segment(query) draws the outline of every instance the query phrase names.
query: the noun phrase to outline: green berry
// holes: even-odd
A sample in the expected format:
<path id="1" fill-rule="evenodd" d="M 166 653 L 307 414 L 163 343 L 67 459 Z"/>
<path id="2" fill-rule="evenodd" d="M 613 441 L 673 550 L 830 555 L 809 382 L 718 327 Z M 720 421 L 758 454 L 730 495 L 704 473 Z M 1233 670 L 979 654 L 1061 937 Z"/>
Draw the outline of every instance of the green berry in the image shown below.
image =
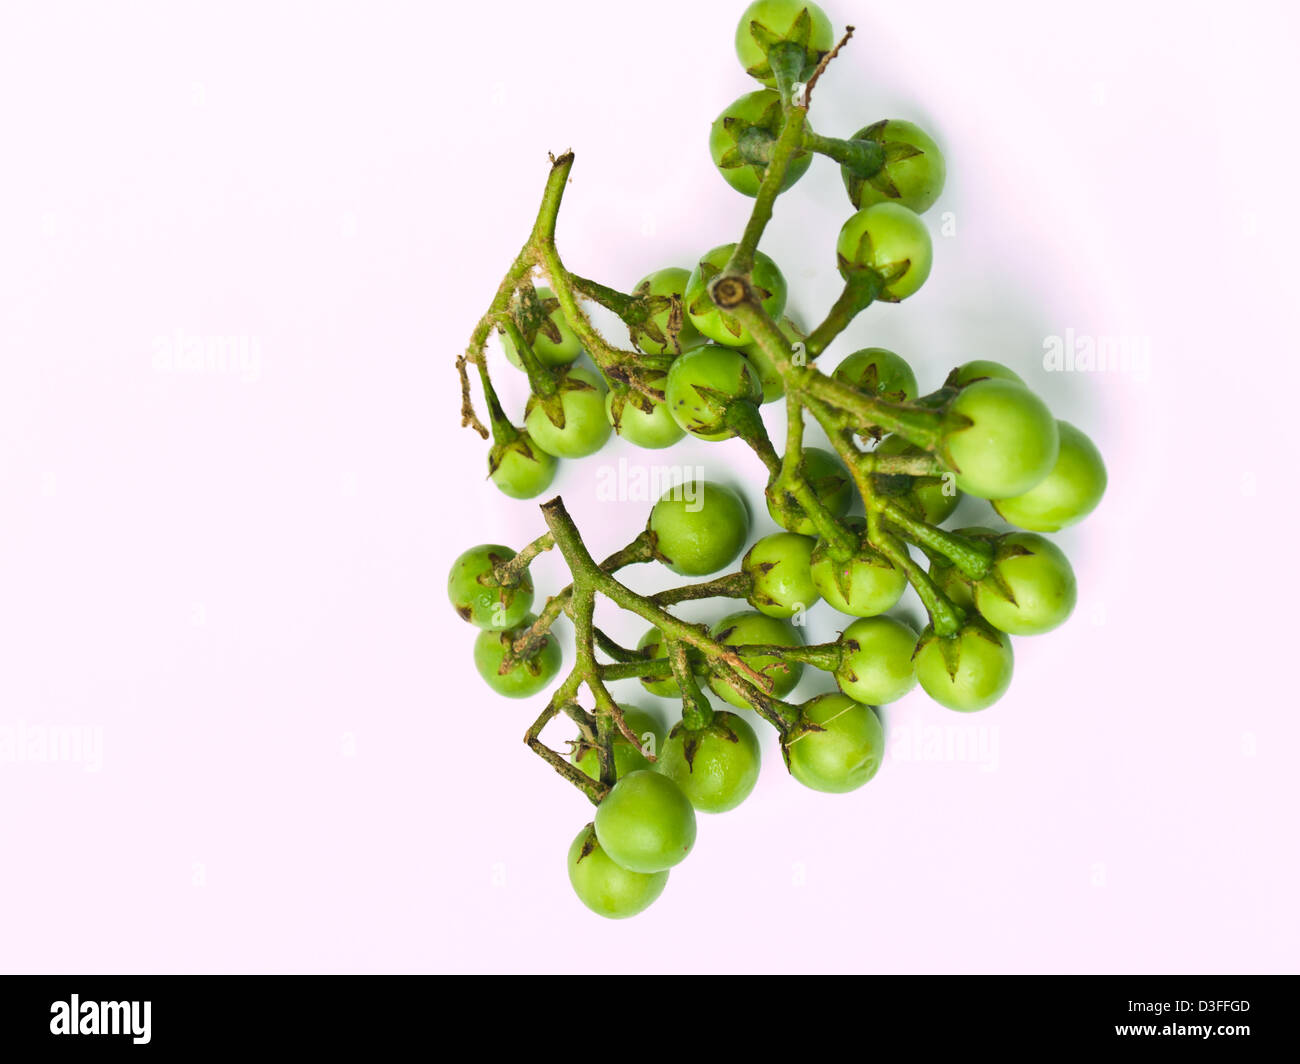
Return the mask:
<path id="1" fill-rule="evenodd" d="M 645 910 L 661 895 L 669 876 L 667 871 L 648 873 L 632 872 L 616 864 L 600 846 L 593 824 L 588 824 L 578 833 L 567 854 L 567 865 L 570 882 L 580 901 L 594 913 L 614 920 L 631 917 Z"/>
<path id="2" fill-rule="evenodd" d="M 594 823 L 597 839 L 609 858 L 622 868 L 641 873 L 653 873 L 665 871 L 682 861 L 693 848 L 697 830 L 694 809 L 678 785 L 666 776 L 654 771 L 641 770 L 632 772 L 618 781 L 598 806 Z"/>
<path id="3" fill-rule="evenodd" d="M 503 445 L 494 444 L 489 454 L 489 478 L 504 495 L 518 499 L 532 498 L 546 490 L 554 479 L 558 466 L 558 460 L 536 444 L 526 432 L 521 432 L 516 438 Z"/>
<path id="4" fill-rule="evenodd" d="M 1013 670 L 1014 658 L 1009 637 L 982 624 L 971 622 L 962 627 L 953 637 L 939 637 L 929 628 L 921 635 L 914 661 L 918 681 L 929 696 L 941 705 L 960 712 L 976 712 L 995 703 L 1009 687 Z"/>
<path id="5" fill-rule="evenodd" d="M 538 446 L 559 458 L 581 458 L 599 451 L 611 435 L 611 427 L 605 412 L 606 387 L 602 377 L 589 370 L 577 368 L 566 372 L 560 382 L 559 393 L 562 410 L 559 420 L 554 420 L 541 399 L 533 394 L 526 403 L 525 426 Z"/>
<path id="6" fill-rule="evenodd" d="M 500 630 L 515 627 L 528 613 L 533 603 L 534 589 L 530 574 L 525 569 L 518 582 L 508 587 L 499 585 L 494 576 L 495 567 L 515 557 L 516 551 L 498 544 L 484 544 L 468 549 L 454 560 L 448 579 L 448 596 L 456 612 L 466 621 L 485 630 Z"/>
<path id="7" fill-rule="evenodd" d="M 803 646 L 803 641 L 796 629 L 786 621 L 751 611 L 739 611 L 724 618 L 714 625 L 711 633 L 714 640 L 729 646 L 739 646 L 760 644 L 790 647 Z M 771 695 L 782 699 L 797 685 L 803 670 L 803 664 L 768 655 L 744 657 L 747 665 L 772 681 Z M 709 684 L 714 693 L 735 707 L 745 709 L 753 708 L 749 700 L 729 681 L 712 674 Z"/>
<path id="8" fill-rule="evenodd" d="M 1088 436 L 1068 422 L 1058 421 L 1059 447 L 1057 460 L 1050 473 L 1026 492 L 1020 495 L 996 500 L 993 504 L 998 513 L 1011 524 L 1036 532 L 1055 532 L 1075 524 L 1094 511 L 1107 487 L 1107 472 L 1100 451 Z"/>
<path id="9" fill-rule="evenodd" d="M 736 558 L 748 537 L 749 517 L 743 500 L 731 489 L 710 481 L 690 480 L 666 492 L 653 507 L 648 524 L 649 531 L 654 535 L 656 557 L 678 575 L 703 576 L 718 571 Z"/>
<path id="10" fill-rule="evenodd" d="M 917 642 L 917 634 L 904 623 L 888 616 L 876 616 L 857 620 L 844 631 L 840 637 L 841 661 L 834 674 L 841 691 L 857 702 L 872 705 L 883 705 L 899 700 L 917 684 L 912 662 Z"/>
<path id="11" fill-rule="evenodd" d="M 677 783 L 698 812 L 721 813 L 735 808 L 751 793 L 758 779 L 761 763 L 760 745 L 752 727 L 739 715 L 719 710 L 702 730 L 691 731 L 681 722 L 674 726 L 663 749 L 659 770 Z"/>
<path id="12" fill-rule="evenodd" d="M 752 589 L 748 597 L 749 604 L 765 615 L 775 618 L 789 618 L 810 608 L 820 597 L 811 575 L 810 565 L 815 539 L 787 531 L 760 538 L 749 550 L 742 561 L 742 569 L 752 579 Z"/>
<path id="13" fill-rule="evenodd" d="M 537 287 L 536 293 L 544 308 L 549 309 L 549 314 L 533 335 L 524 333 L 539 361 L 545 366 L 555 367 L 570 364 L 583 354 L 581 343 L 568 324 L 552 291 L 544 287 Z M 507 358 L 514 366 L 522 368 L 523 364 L 509 336 L 502 333 L 502 345 Z"/>
<path id="14" fill-rule="evenodd" d="M 558 673 L 562 662 L 562 655 L 555 637 L 549 633 L 543 637 L 540 648 L 529 658 L 517 662 L 504 674 L 499 670 L 511 645 L 537 618 L 528 614 L 516 628 L 503 631 L 481 631 L 475 641 L 473 655 L 476 667 L 480 675 L 494 691 L 507 697 L 516 698 L 530 697 L 545 689 Z"/>
<path id="15" fill-rule="evenodd" d="M 868 178 L 846 165 L 841 166 L 843 180 L 854 207 L 864 208 L 876 203 L 895 202 L 920 214 L 932 206 L 943 190 L 946 173 L 944 157 L 933 139 L 922 128 L 903 120 L 885 120 L 859 130 L 851 139 L 873 141 L 881 145 L 885 154 L 884 166 Z"/>
<path id="16" fill-rule="evenodd" d="M 885 734 L 879 719 L 873 710 L 840 693 L 832 693 L 816 697 L 803 705 L 800 721 L 785 739 L 784 749 L 789 770 L 796 780 L 814 790 L 830 793 L 845 793 L 861 787 L 874 777 L 879 768 L 885 750 Z"/>

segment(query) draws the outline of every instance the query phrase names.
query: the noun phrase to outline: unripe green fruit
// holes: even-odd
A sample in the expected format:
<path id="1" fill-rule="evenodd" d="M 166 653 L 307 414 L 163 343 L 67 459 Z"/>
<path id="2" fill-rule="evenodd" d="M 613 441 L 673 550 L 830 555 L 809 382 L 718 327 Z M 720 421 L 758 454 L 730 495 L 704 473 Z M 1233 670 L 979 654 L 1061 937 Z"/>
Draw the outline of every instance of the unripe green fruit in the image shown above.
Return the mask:
<path id="1" fill-rule="evenodd" d="M 448 580 L 448 596 L 457 614 L 476 627 L 488 630 L 500 630 L 515 627 L 528 613 L 533 603 L 534 587 L 530 574 L 525 570 L 517 582 L 509 586 L 502 586 L 495 581 L 494 568 L 514 558 L 516 551 L 499 544 L 484 544 L 469 549 L 456 558 L 450 570 Z"/>
<path id="2" fill-rule="evenodd" d="M 660 449 L 670 446 L 683 438 L 686 432 L 676 423 L 664 400 L 653 399 L 630 389 L 619 392 L 609 391 L 605 399 L 606 416 L 610 424 L 619 436 L 638 446 L 648 449 Z M 666 374 L 650 374 L 645 382 L 653 389 L 662 390 L 666 382 Z"/>
<path id="3" fill-rule="evenodd" d="M 788 767 L 795 779 L 811 789 L 828 793 L 845 793 L 861 787 L 875 776 L 884 755 L 885 735 L 879 719 L 873 710 L 840 693 L 820 695 L 803 705 L 800 723 L 784 741 Z"/>
<path id="4" fill-rule="evenodd" d="M 540 327 L 530 343 L 538 359 L 544 366 L 555 367 L 570 364 L 580 357 L 583 352 L 580 341 L 567 322 L 561 309 L 557 306 L 549 314 L 546 322 Z M 522 368 L 523 364 L 510 337 L 502 333 L 502 346 L 507 358 L 514 366 Z M 541 302 L 555 299 L 552 290 L 538 286 L 536 293 Z"/>
<path id="5" fill-rule="evenodd" d="M 698 812 L 721 813 L 736 808 L 751 793 L 758 779 L 761 765 L 761 753 L 758 739 L 750 725 L 738 715 L 719 710 L 708 725 L 700 731 L 691 731 L 681 722 L 674 726 L 664 747 L 659 770 L 677 783 Z"/>
<path id="6" fill-rule="evenodd" d="M 1014 659 L 1009 637 L 978 623 L 968 623 L 954 636 L 944 639 L 928 628 L 922 635 L 914 661 L 919 683 L 929 696 L 941 705 L 960 712 L 976 712 L 995 703 L 1009 687 L 1013 671 Z"/>
<path id="7" fill-rule="evenodd" d="M 733 403 L 746 402 L 758 405 L 762 397 L 761 382 L 757 370 L 738 350 L 713 344 L 705 344 L 684 353 L 674 360 L 667 375 L 665 389 L 665 405 L 671 417 L 681 429 L 700 439 L 715 442 L 731 438 L 735 431 L 726 421 L 727 411 Z"/>
<path id="8" fill-rule="evenodd" d="M 773 43 L 785 40 L 798 46 L 802 53 L 802 67 L 798 74 L 799 80 L 806 80 L 816 68 L 821 59 L 835 45 L 835 32 L 829 18 L 819 6 L 806 0 L 756 0 L 744 10 L 737 27 L 735 41 L 737 56 L 746 72 L 772 89 L 778 84 L 769 61 L 769 51 Z"/>
<path id="9" fill-rule="evenodd" d="M 630 743 L 624 735 L 611 726 L 613 737 L 612 744 L 617 780 L 633 771 L 655 768 L 645 755 L 647 752 L 658 758 L 665 738 L 665 730 L 656 717 L 645 711 L 631 706 L 622 706 L 625 721 L 637 739 L 637 744 Z M 593 779 L 600 779 L 599 753 L 596 746 L 581 742 L 574 750 L 571 759 L 582 772 Z"/>
<path id="10" fill-rule="evenodd" d="M 511 644 L 537 619 L 529 614 L 515 628 L 503 631 L 481 631 L 475 641 L 473 655 L 476 668 L 482 678 L 496 693 L 513 698 L 525 698 L 538 694 L 548 686 L 558 673 L 562 663 L 562 654 L 555 636 L 548 634 L 543 637 L 540 649 L 530 657 L 518 662 L 504 674 L 499 671 Z"/>
<path id="11" fill-rule="evenodd" d="M 554 479 L 558 468 L 558 460 L 535 443 L 527 433 L 523 432 L 513 440 L 503 445 L 494 445 L 489 455 L 489 478 L 503 494 L 516 499 L 532 498 L 546 490 Z"/>
<path id="12" fill-rule="evenodd" d="M 957 486 L 967 493 L 989 499 L 1000 499 L 1024 494 L 1050 474 L 1059 454 L 1059 431 L 1048 407 L 1026 387 L 1007 380 L 985 379 L 966 386 L 952 401 L 949 413 L 970 419 L 970 424 L 949 431 L 942 442 L 942 457 L 957 474 Z"/>
<path id="13" fill-rule="evenodd" d="M 833 675 L 843 693 L 858 702 L 869 705 L 884 705 L 898 700 L 908 693 L 917 683 L 912 663 L 917 641 L 917 634 L 904 623 L 888 616 L 878 616 L 856 620 L 842 634 L 839 641 L 842 650 L 840 664 Z"/>
<path id="14" fill-rule="evenodd" d="M 568 851 L 567 865 L 570 882 L 579 899 L 588 909 L 606 918 L 619 919 L 633 916 L 645 910 L 661 895 L 669 876 L 667 871 L 646 874 L 629 871 L 615 863 L 601 847 L 592 824 L 588 824 L 578 833 Z"/>
<path id="15" fill-rule="evenodd" d="M 1060 444 L 1056 463 L 1048 475 L 1023 494 L 996 500 L 993 506 L 1005 520 L 1024 529 L 1040 532 L 1055 532 L 1079 522 L 1095 509 L 1104 494 L 1107 484 L 1107 472 L 1100 451 L 1088 436 L 1067 421 L 1057 421 Z"/>
<path id="16" fill-rule="evenodd" d="M 674 572 L 685 576 L 704 576 L 721 569 L 736 558 L 748 537 L 749 519 L 744 502 L 733 490 L 715 482 L 692 480 L 669 490 L 655 503 L 647 527 L 655 536 L 656 557 Z"/>
<path id="17" fill-rule="evenodd" d="M 943 190 L 946 174 L 945 160 L 936 143 L 924 130 L 910 122 L 895 119 L 878 122 L 859 131 L 850 139 L 876 141 L 886 150 L 885 165 L 872 177 L 864 177 L 846 164 L 840 168 L 850 200 L 856 208 L 863 208 L 880 202 L 895 202 L 920 214 L 932 206 Z"/>
<path id="18" fill-rule="evenodd" d="M 665 871 L 682 861 L 693 848 L 697 830 L 694 808 L 675 782 L 660 773 L 643 770 L 633 772 L 618 781 L 598 806 L 594 823 L 597 839 L 608 856 L 619 866 L 634 872 L 653 873 Z"/>
<path id="19" fill-rule="evenodd" d="M 835 558 L 827 542 L 819 539 L 812 556 L 811 571 L 814 583 L 826 602 L 840 612 L 859 617 L 870 617 L 886 612 L 898 603 L 907 585 L 906 575 L 878 550 L 864 542 L 850 559 L 841 561 Z M 899 550 L 906 550 L 899 542 Z"/>
<path id="20" fill-rule="evenodd" d="M 538 446 L 559 458 L 581 458 L 599 451 L 611 435 L 611 427 L 605 413 L 606 384 L 599 375 L 587 369 L 578 368 L 567 371 L 560 383 L 560 398 L 563 416 L 561 425 L 552 420 L 542 401 L 534 394 L 526 404 L 525 427 Z"/>
<path id="21" fill-rule="evenodd" d="M 752 611 L 739 611 L 724 618 L 714 625 L 711 634 L 716 641 L 732 646 L 739 646 L 759 644 L 792 647 L 804 645 L 797 629 L 785 621 Z M 745 656 L 745 664 L 772 681 L 771 695 L 783 699 L 797 684 L 802 674 L 803 664 L 772 656 Z M 752 708 L 751 702 L 731 682 L 712 674 L 709 684 L 714 693 L 736 708 Z"/>
<path id="22" fill-rule="evenodd" d="M 857 212 L 842 227 L 837 244 L 838 270 L 847 281 L 862 270 L 875 273 L 881 287 L 875 298 L 888 302 L 900 301 L 917 292 L 929 276 L 933 253 L 929 233 L 924 223 L 914 211 L 893 202 L 873 204 Z"/>
<path id="23" fill-rule="evenodd" d="M 742 569 L 753 580 L 753 588 L 748 597 L 749 604 L 766 616 L 785 619 L 805 611 L 821 598 L 813 580 L 810 568 L 814 538 L 782 531 L 759 539 L 743 558 Z"/>
<path id="24" fill-rule="evenodd" d="M 997 629 L 1013 635 L 1031 635 L 1042 634 L 1059 626 L 1070 616 L 1077 599 L 1076 579 L 1067 557 L 1055 544 L 1035 533 L 1021 532 L 1002 536 L 998 541 L 991 573 L 974 585 L 974 604 L 982 616 Z"/>

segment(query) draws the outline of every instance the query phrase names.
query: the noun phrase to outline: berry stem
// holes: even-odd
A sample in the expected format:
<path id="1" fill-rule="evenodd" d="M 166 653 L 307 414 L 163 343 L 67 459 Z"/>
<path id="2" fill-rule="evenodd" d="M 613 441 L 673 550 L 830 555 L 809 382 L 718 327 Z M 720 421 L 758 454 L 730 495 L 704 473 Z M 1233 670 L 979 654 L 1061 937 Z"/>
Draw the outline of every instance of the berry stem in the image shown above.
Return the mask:
<path id="1" fill-rule="evenodd" d="M 540 554 L 553 548 L 554 544 L 553 536 L 548 532 L 528 544 L 508 560 L 494 566 L 493 575 L 498 584 L 503 587 L 511 587 L 518 583 L 532 561 Z"/>
<path id="2" fill-rule="evenodd" d="M 741 651 L 742 656 L 769 656 L 809 665 L 824 671 L 834 671 L 839 665 L 841 650 L 839 642 L 834 643 L 794 646 L 770 644 L 745 644 L 737 649 Z"/>
<path id="3" fill-rule="evenodd" d="M 859 452 L 852 443 L 849 432 L 836 430 L 833 418 L 827 417 L 826 432 L 852 474 L 866 510 L 868 542 L 903 572 L 909 583 L 916 591 L 929 615 L 935 632 L 941 636 L 953 635 L 961 626 L 962 614 L 933 581 L 927 572 L 914 561 L 904 546 L 895 537 L 884 534 L 881 507 L 872 482 L 876 456 L 870 452 Z M 810 411 L 820 420 L 828 413 L 821 403 L 810 404 Z"/>
<path id="4" fill-rule="evenodd" d="M 950 532 L 914 518 L 895 503 L 886 499 L 877 499 L 877 508 L 890 523 L 905 536 L 922 547 L 947 559 L 970 580 L 980 580 L 989 574 L 993 560 L 993 551 L 989 544 Z"/>
<path id="5" fill-rule="evenodd" d="M 682 719 L 688 729 L 697 731 L 708 725 L 714 716 L 713 711 L 697 682 L 690 664 L 688 650 L 683 642 L 675 640 L 666 640 L 665 650 L 672 674 L 678 685 L 682 698 Z"/>
<path id="6" fill-rule="evenodd" d="M 879 294 L 882 287 L 880 277 L 872 271 L 862 270 L 853 273 L 823 322 L 812 331 L 804 342 L 809 360 L 813 359 L 823 352 L 837 336 L 845 330 L 855 317 L 873 303 Z"/>
<path id="7" fill-rule="evenodd" d="M 803 148 L 821 154 L 849 168 L 864 178 L 871 178 L 884 166 L 884 150 L 878 142 L 867 140 L 848 140 L 823 136 L 805 128 L 803 139 Z"/>
<path id="8" fill-rule="evenodd" d="M 717 642 L 700 626 L 681 620 L 665 610 L 652 599 L 632 591 L 595 564 L 561 500 L 558 496 L 541 505 L 544 518 L 572 574 L 575 600 L 579 590 L 584 587 L 607 596 L 624 609 L 636 614 L 660 629 L 666 639 L 687 643 L 722 666 L 737 671 L 743 684 L 762 688 L 771 685 L 767 678 L 744 662 L 734 649 Z"/>
<path id="9" fill-rule="evenodd" d="M 757 406 L 751 401 L 737 401 L 730 404 L 726 410 L 725 422 L 733 431 L 736 436 L 744 441 L 755 453 L 767 469 L 770 476 L 778 476 L 782 469 L 782 462 L 773 445 Z"/>
<path id="10" fill-rule="evenodd" d="M 900 436 L 927 451 L 934 451 L 940 438 L 943 416 L 942 412 L 889 401 L 865 393 L 832 377 L 821 374 L 807 374 L 799 384 L 805 395 L 851 415 L 856 421 L 854 430 L 860 433 L 870 426 L 876 426 Z M 841 427 L 833 421 L 834 428 Z"/>
<path id="11" fill-rule="evenodd" d="M 787 104 L 783 129 L 772 149 L 772 154 L 759 187 L 749 220 L 743 233 L 720 277 L 748 277 L 753 267 L 755 253 L 764 231 L 772 216 L 776 200 L 782 189 L 790 163 L 801 146 L 803 131 L 807 117 L 807 109 Z"/>
<path id="12" fill-rule="evenodd" d="M 553 399 L 559 392 L 559 383 L 557 374 L 541 362 L 530 343 L 526 340 L 516 321 L 511 317 L 507 317 L 501 324 L 502 329 L 511 342 L 528 378 L 531 392 L 541 400 Z"/>
<path id="13" fill-rule="evenodd" d="M 560 754 L 542 743 L 540 736 L 546 725 L 560 713 L 567 703 L 571 702 L 577 683 L 573 682 L 570 690 L 571 678 L 558 690 L 546 707 L 525 733 L 524 742 L 562 776 L 584 793 L 593 804 L 599 804 L 610 788 L 598 780 L 593 780 Z"/>
<path id="14" fill-rule="evenodd" d="M 736 598 L 747 598 L 753 590 L 753 580 L 749 573 L 738 571 L 701 583 L 681 586 L 656 593 L 649 598 L 662 607 L 685 601 L 717 597 Z"/>
<path id="15" fill-rule="evenodd" d="M 549 598 L 533 624 L 516 638 L 503 663 L 508 667 L 516 660 L 526 658 L 536 651 L 554 623 L 561 615 L 570 612 L 573 587 L 571 583 Z M 644 530 L 627 545 L 608 557 L 600 564 L 600 568 L 611 573 L 631 564 L 647 563 L 653 560 L 653 537 L 648 531 Z"/>

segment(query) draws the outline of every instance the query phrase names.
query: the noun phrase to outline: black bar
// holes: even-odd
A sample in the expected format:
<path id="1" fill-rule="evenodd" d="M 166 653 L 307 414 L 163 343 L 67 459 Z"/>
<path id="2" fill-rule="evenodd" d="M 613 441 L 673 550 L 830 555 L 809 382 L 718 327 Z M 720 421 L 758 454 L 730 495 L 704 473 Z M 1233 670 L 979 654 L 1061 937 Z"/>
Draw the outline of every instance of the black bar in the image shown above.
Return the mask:
<path id="1" fill-rule="evenodd" d="M 0 1049 L 10 1061 L 69 1050 L 174 1054 L 179 1050 L 278 1048 L 397 1052 L 413 1043 L 436 1055 L 453 1054 L 449 1030 L 479 1038 L 547 1041 L 554 1052 L 565 1045 L 565 1027 L 583 1045 L 591 1024 L 627 1025 L 640 1045 L 654 1028 L 677 1025 L 663 1050 L 681 1039 L 684 1025 L 747 1041 L 771 1037 L 772 1024 L 783 1025 L 806 1048 L 809 1036 L 870 1050 L 877 1038 L 930 1053 L 942 1047 L 994 1053 L 1001 1049 L 1133 1050 L 1206 1048 L 1217 1055 L 1294 1046 L 1297 1037 L 1296 976 L 945 976 L 809 978 L 774 993 L 756 977 L 727 975 L 680 978 L 634 994 L 614 977 L 545 979 L 429 976 L 65 976 L 0 976 Z M 69 1026 L 74 994 L 78 1006 L 77 1033 L 53 1033 Z M 116 1022 L 121 1033 L 85 1033 Z"/>

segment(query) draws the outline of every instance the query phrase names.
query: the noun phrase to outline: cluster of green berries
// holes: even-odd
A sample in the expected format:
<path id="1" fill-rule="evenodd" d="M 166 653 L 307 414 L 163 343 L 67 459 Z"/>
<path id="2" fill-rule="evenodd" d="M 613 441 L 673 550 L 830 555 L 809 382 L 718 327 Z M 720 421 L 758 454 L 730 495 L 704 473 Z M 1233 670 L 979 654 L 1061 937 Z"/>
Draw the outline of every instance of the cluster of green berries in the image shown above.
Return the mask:
<path id="1" fill-rule="evenodd" d="M 551 289 L 525 282 L 512 305 L 519 334 L 530 351 L 526 361 L 509 335 L 501 337 L 506 356 L 515 367 L 529 370 L 536 391 L 528 401 L 522 426 L 501 425 L 489 457 L 489 479 L 512 498 L 533 498 L 551 486 L 560 459 L 594 455 L 614 433 L 640 447 L 661 450 L 688 435 L 715 442 L 735 435 L 725 415 L 730 404 L 772 402 L 785 392 L 780 375 L 743 325 L 714 305 L 707 290 L 737 247 L 728 243 L 705 252 L 691 267 L 670 266 L 655 270 L 638 281 L 630 294 L 641 302 L 641 313 L 629 327 L 642 358 L 640 389 L 596 366 L 577 365 L 585 350 Z M 806 133 L 816 147 L 797 151 L 782 188 L 790 187 L 808 168 L 815 149 L 840 160 L 846 189 L 856 212 L 843 226 L 836 246 L 842 276 L 869 275 L 876 300 L 896 302 L 916 292 L 929 275 L 932 257 L 931 237 L 918 215 L 932 205 L 942 191 L 946 169 L 941 150 L 923 130 L 908 121 L 886 120 L 864 127 L 847 140 L 831 140 Z M 720 174 L 742 194 L 756 195 L 783 124 L 783 102 L 767 57 L 773 44 L 795 49 L 799 77 L 808 77 L 834 44 L 830 21 L 818 6 L 798 0 L 760 0 L 745 11 L 737 28 L 736 50 L 746 71 L 769 87 L 742 96 L 717 118 L 710 133 L 710 149 Z M 788 289 L 783 272 L 769 256 L 757 251 L 749 279 L 764 309 L 791 341 L 804 338 L 801 328 L 785 314 Z M 539 394 L 536 383 L 544 378 L 552 395 Z"/>
<path id="2" fill-rule="evenodd" d="M 624 729 L 610 728 L 604 741 L 581 722 L 570 763 L 602 788 L 593 822 L 580 829 L 567 854 L 573 889 L 587 907 L 606 917 L 633 916 L 663 892 L 670 869 L 689 855 L 696 837 L 696 813 L 723 813 L 742 803 L 755 787 L 761 767 L 756 715 L 776 725 L 787 771 L 797 782 L 822 793 L 856 790 L 876 775 L 886 746 L 878 709 L 919 687 L 941 707 L 979 712 L 1008 689 L 1013 667 L 1012 638 L 1047 633 L 1069 618 L 1078 596 L 1074 573 L 1064 553 L 1044 535 L 1082 521 L 1100 503 L 1107 473 L 1097 446 L 1077 427 L 1060 420 L 1015 372 L 1000 363 L 974 360 L 953 369 L 938 389 L 922 395 L 914 369 L 897 353 L 875 346 L 848 353 L 828 377 L 798 361 L 802 378 L 772 359 L 766 343 L 714 302 L 714 281 L 728 273 L 737 245 L 707 250 L 691 267 L 667 267 L 645 275 L 622 302 L 636 364 L 575 364 L 585 353 L 578 331 L 553 291 L 522 281 L 511 302 L 509 321 L 496 320 L 508 360 L 528 373 L 532 388 L 521 427 L 494 416 L 490 477 L 503 492 L 518 499 L 537 496 L 552 483 L 559 460 L 597 453 L 614 433 L 645 449 L 669 448 L 687 435 L 714 442 L 753 431 L 757 408 L 787 394 L 787 382 L 819 377 L 822 408 L 868 412 L 841 432 L 837 453 L 799 444 L 769 477 L 764 495 L 769 516 L 783 530 L 750 542 L 751 516 L 742 497 L 718 482 L 695 481 L 666 493 L 653 507 L 638 541 L 649 545 L 647 557 L 685 578 L 711 577 L 718 594 L 745 600 L 694 641 L 666 633 L 681 623 L 666 612 L 619 661 L 646 668 L 639 681 L 650 694 L 682 701 L 682 718 L 667 729 L 645 706 L 619 705 Z M 787 140 L 792 101 L 815 80 L 835 41 L 829 18 L 807 0 L 758 0 L 743 12 L 735 45 L 743 69 L 764 86 L 737 99 L 712 123 L 708 146 L 721 177 L 751 198 L 762 195 L 770 165 L 780 157 L 784 192 L 806 172 L 815 153 L 838 161 L 854 213 L 841 228 L 836 259 L 847 290 L 864 293 L 855 313 L 872 301 L 900 302 L 923 286 L 932 266 L 931 238 L 920 217 L 944 190 L 945 162 L 936 142 L 923 129 L 899 119 L 864 126 L 846 140 L 819 136 L 804 122 L 797 141 Z M 556 639 L 533 612 L 533 587 L 526 567 L 509 547 L 483 545 L 464 552 L 451 567 L 448 596 L 459 615 L 480 629 L 473 653 L 478 672 L 497 693 L 522 699 L 546 690 L 562 669 Z M 788 292 L 782 270 L 760 250 L 746 256 L 748 293 L 796 352 L 810 336 L 785 314 Z M 999 531 L 981 525 L 943 530 L 964 494 L 986 500 L 1013 529 Z M 821 600 L 846 618 L 837 640 L 813 647 L 801 637 L 804 614 Z M 836 688 L 796 705 L 785 702 L 809 666 L 827 672 Z M 918 632 L 894 611 L 908 586 L 916 587 L 930 622 Z M 811 391 L 791 383 L 792 409 L 801 419 Z"/>

